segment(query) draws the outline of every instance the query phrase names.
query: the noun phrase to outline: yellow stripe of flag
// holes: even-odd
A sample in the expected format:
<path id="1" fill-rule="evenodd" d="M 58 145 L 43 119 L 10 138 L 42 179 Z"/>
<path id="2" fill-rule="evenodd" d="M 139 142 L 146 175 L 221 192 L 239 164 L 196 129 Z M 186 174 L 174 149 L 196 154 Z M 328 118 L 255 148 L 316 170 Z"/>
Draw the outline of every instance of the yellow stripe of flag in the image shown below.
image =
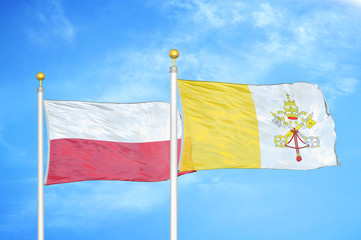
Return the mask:
<path id="1" fill-rule="evenodd" d="M 182 100 L 184 121 L 184 141 L 183 154 L 180 171 L 202 170 L 209 169 L 232 168 L 261 168 L 261 163 L 259 133 L 258 124 L 255 106 L 248 85 L 196 81 L 178 80 L 178 84 Z"/>

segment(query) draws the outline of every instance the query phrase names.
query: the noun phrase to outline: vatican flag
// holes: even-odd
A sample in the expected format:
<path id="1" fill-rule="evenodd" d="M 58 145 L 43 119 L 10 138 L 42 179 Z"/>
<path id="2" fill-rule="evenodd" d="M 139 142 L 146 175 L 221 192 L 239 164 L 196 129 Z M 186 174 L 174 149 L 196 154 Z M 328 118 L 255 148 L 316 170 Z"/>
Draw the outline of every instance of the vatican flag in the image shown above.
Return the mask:
<path id="1" fill-rule="evenodd" d="M 183 144 L 183 152 L 180 171 L 188 171 L 227 168 L 259 168 L 304 170 L 339 165 L 335 150 L 336 136 L 333 118 L 328 112 L 327 104 L 319 87 L 315 84 L 301 82 L 290 84 L 264 85 L 249 85 L 213 82 L 178 80 L 183 112 L 184 135 Z"/>

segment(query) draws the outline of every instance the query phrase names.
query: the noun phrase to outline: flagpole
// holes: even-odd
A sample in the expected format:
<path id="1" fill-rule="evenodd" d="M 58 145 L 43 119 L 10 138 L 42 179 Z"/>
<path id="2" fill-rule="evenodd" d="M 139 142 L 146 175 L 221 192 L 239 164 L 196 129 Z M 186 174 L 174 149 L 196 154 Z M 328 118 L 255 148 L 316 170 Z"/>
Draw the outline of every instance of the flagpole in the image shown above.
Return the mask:
<path id="1" fill-rule="evenodd" d="M 170 67 L 171 94 L 170 105 L 171 113 L 170 120 L 171 124 L 170 138 L 170 240 L 178 240 L 178 228 L 177 230 L 178 223 L 177 200 L 177 180 L 178 172 L 177 149 L 177 76 L 178 70 L 175 64 L 175 59 L 179 56 L 179 52 L 175 49 L 173 49 L 169 52 L 169 56 L 173 59 L 173 66 Z"/>
<path id="2" fill-rule="evenodd" d="M 44 171 L 44 167 L 43 142 L 43 94 L 44 90 L 41 84 L 43 79 L 44 81 L 45 75 L 41 72 L 39 72 L 36 77 L 40 81 L 40 85 L 37 89 L 38 101 L 38 240 L 44 240 L 44 175 L 43 177 Z"/>

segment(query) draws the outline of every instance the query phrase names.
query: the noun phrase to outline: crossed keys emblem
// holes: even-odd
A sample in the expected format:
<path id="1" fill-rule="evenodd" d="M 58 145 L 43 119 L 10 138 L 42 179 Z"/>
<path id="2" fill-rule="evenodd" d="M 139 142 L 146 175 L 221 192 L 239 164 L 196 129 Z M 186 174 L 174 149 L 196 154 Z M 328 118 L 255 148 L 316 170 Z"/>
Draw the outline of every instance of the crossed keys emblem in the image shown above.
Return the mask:
<path id="1" fill-rule="evenodd" d="M 275 113 L 271 112 L 274 118 L 272 121 L 279 128 L 283 127 L 289 130 L 285 135 L 278 135 L 274 137 L 275 146 L 281 148 L 286 148 L 284 147 L 295 149 L 297 155 L 296 159 L 299 163 L 302 159 L 300 152 L 300 149 L 307 148 L 315 148 L 320 147 L 320 139 L 316 136 L 306 136 L 300 131 L 306 128 L 310 129 L 317 123 L 312 119 L 313 113 L 309 114 L 303 111 L 299 112 L 295 100 L 291 100 L 289 95 L 287 94 L 287 98 L 284 102 L 283 111 L 279 110 Z"/>

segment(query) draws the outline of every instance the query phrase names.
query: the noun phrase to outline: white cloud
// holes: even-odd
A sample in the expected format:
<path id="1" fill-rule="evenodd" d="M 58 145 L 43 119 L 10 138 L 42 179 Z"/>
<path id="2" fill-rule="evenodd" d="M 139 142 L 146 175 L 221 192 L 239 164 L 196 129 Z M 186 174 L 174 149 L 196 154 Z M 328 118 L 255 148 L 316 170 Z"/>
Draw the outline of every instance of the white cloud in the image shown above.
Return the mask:
<path id="1" fill-rule="evenodd" d="M 102 93 L 97 99 L 97 101 L 135 102 L 154 101 L 155 98 L 158 101 L 164 101 L 169 99 L 169 67 L 171 66 L 172 62 L 168 55 L 169 50 L 154 48 L 153 49 L 131 50 L 120 50 L 109 54 L 105 60 L 105 66 L 98 70 L 103 79 L 99 79 L 99 81 L 102 85 Z M 147 55 L 143 53 L 147 51 Z"/>
<path id="2" fill-rule="evenodd" d="M 178 184 L 179 188 L 183 188 L 185 189 L 196 184 L 200 182 L 201 180 L 196 171 L 195 173 L 187 174 L 182 176 L 178 178 Z"/>
<path id="3" fill-rule="evenodd" d="M 239 23 L 244 19 L 240 13 L 243 9 L 243 4 L 239 2 L 227 2 L 230 4 L 224 4 L 224 1 L 221 6 L 218 2 L 212 3 L 200 0 L 196 0 L 193 2 L 196 7 L 197 11 L 195 12 L 193 20 L 197 22 L 198 21 L 202 21 L 208 23 L 212 26 L 217 27 L 222 27 L 228 24 Z"/>
<path id="4" fill-rule="evenodd" d="M 140 214 L 146 214 L 159 208 L 166 204 L 169 196 L 169 186 L 168 182 L 145 183 L 133 182 L 106 181 L 96 182 L 92 181 L 90 182 L 83 182 L 51 186 L 45 187 L 45 206 L 47 218 L 47 223 L 49 226 L 63 228 L 73 228 L 94 226 L 101 221 L 113 218 L 119 218 L 130 213 L 134 217 Z"/>
<path id="5" fill-rule="evenodd" d="M 28 237 L 27 229 L 30 229 L 34 227 L 34 222 L 36 222 L 37 210 L 37 203 L 34 199 L 34 193 L 29 195 L 22 189 L 20 184 L 26 183 L 30 183 L 32 186 L 36 186 L 36 179 L 18 179 L 10 181 L 5 181 L 2 185 L 9 189 L 17 189 L 8 194 L 13 197 L 3 198 L 2 207 L 0 214 L 0 233 L 8 233 L 15 238 L 19 239 Z"/>
<path id="6" fill-rule="evenodd" d="M 169 181 L 159 182 L 148 182 L 102 181 L 88 181 L 83 182 L 45 186 L 44 189 L 45 227 L 54 228 L 73 228 L 78 229 L 91 227 L 96 228 L 101 222 L 116 218 L 116 221 L 122 221 L 153 213 L 161 209 L 169 207 L 170 185 Z M 32 219 L 36 222 L 37 208 L 37 202 L 29 197 L 18 199 L 13 205 L 11 212 L 5 212 L 1 214 L 0 225 L 0 231 L 9 232 L 22 232 L 33 226 Z M 189 174 L 183 176 L 178 179 L 178 185 L 179 189 L 186 190 L 200 181 L 196 174 Z M 37 178 L 25 179 L 8 182 L 8 184 L 31 183 L 36 185 Z"/>
<path id="7" fill-rule="evenodd" d="M 336 46 L 345 48 L 354 47 L 360 37 L 355 30 L 352 17 L 343 12 L 331 8 L 327 10 L 312 9 L 302 15 L 298 15 L 286 8 L 274 6 L 268 2 L 262 3 L 258 6 L 237 1 L 215 2 L 199 0 L 193 0 L 181 1 L 175 0 L 166 2 L 164 6 L 167 10 L 178 11 L 178 15 L 183 21 L 176 22 L 179 30 L 184 24 L 188 27 L 182 31 L 177 30 L 177 34 L 172 33 L 167 36 L 161 36 L 164 42 L 180 46 L 181 57 L 176 61 L 180 64 L 179 77 L 187 79 L 250 83 L 265 83 L 267 75 L 274 68 L 283 64 L 292 64 L 302 69 L 309 77 L 303 81 L 326 78 L 337 74 L 343 75 L 344 64 L 338 59 L 339 54 L 331 52 L 327 49 Z M 169 76 L 167 72 L 169 64 L 168 53 L 169 49 L 153 47 L 134 51 L 121 49 L 108 55 L 106 63 L 109 67 L 101 71 L 106 72 L 111 68 L 112 74 L 106 77 L 115 79 L 109 84 L 105 83 L 103 87 L 105 90 L 98 100 L 105 101 L 143 101 L 154 98 L 161 100 L 168 99 Z M 219 39 L 228 24 L 234 24 L 236 41 L 242 42 L 243 35 L 237 33 L 256 26 L 258 32 L 264 36 L 251 43 L 245 48 L 236 42 Z M 211 39 L 217 45 L 210 48 L 204 44 L 205 39 Z M 195 25 L 189 25 L 188 19 L 192 19 Z M 198 23 L 206 26 L 200 30 Z M 156 45 L 154 40 L 150 45 Z M 220 32 L 215 33 L 215 29 Z"/>
<path id="8" fill-rule="evenodd" d="M 359 81 L 357 79 L 351 78 L 344 78 L 340 80 L 338 84 L 338 89 L 339 87 L 340 91 L 346 94 L 350 94 L 355 92 L 357 86 Z"/>
<path id="9" fill-rule="evenodd" d="M 44 45 L 48 45 L 54 38 L 63 40 L 68 43 L 72 43 L 75 38 L 76 33 L 75 28 L 68 18 L 65 14 L 60 0 L 52 0 L 44 2 L 38 4 L 38 8 L 35 12 L 36 18 L 38 20 L 38 24 L 28 30 L 28 38 L 32 41 L 39 44 Z"/>
<path id="10" fill-rule="evenodd" d="M 349 4 L 351 4 L 358 7 L 361 7 L 361 0 L 331 0 L 329 1 L 333 1 Z"/>
<path id="11" fill-rule="evenodd" d="M 338 98 L 350 95 L 356 92 L 359 82 L 360 81 L 354 78 L 339 78 L 335 77 L 337 78 L 328 79 L 330 80 L 321 84 L 320 85 L 320 89 L 321 88 L 325 95 L 327 95 L 327 101 L 329 108 L 333 108 Z"/>
<path id="12" fill-rule="evenodd" d="M 361 36 L 355 26 L 353 17 L 337 9 L 330 8 L 326 10 L 312 9 L 300 15 L 286 8 L 277 6 L 268 2 L 257 5 L 230 0 L 223 2 L 196 0 L 188 0 L 184 1 L 174 0 L 161 4 L 167 10 L 178 11 L 178 18 L 183 20 L 175 21 L 176 34 L 170 30 L 169 35 L 160 35 L 149 41 L 149 47 L 138 49 L 119 49 L 111 52 L 103 58 L 103 65 L 99 67 L 98 60 L 92 69 L 90 78 L 97 78 L 96 86 L 91 100 L 101 101 L 132 102 L 155 101 L 169 101 L 169 75 L 168 70 L 171 62 L 168 56 L 169 48 L 163 47 L 171 44 L 175 47 L 180 47 L 179 70 L 179 78 L 198 80 L 204 80 L 260 84 L 265 83 L 270 79 L 269 72 L 283 64 L 291 64 L 297 68 L 301 69 L 306 78 L 301 80 L 321 82 L 325 79 L 334 78 L 343 79 L 346 74 L 352 72 L 353 66 L 348 67 L 340 58 L 340 54 L 332 52 L 335 47 L 343 49 L 353 49 L 361 43 Z M 260 34 L 252 37 L 257 40 L 251 42 L 247 42 L 247 46 L 242 45 L 245 34 L 250 28 Z M 229 24 L 233 25 L 232 34 L 233 39 L 229 40 L 222 35 Z M 189 24 L 188 19 L 197 24 Z M 205 41 L 213 41 L 208 46 Z M 84 89 L 84 80 L 81 88 Z M 351 73 L 350 78 L 355 79 Z M 326 80 L 335 84 L 337 82 Z M 69 85 L 73 86 L 73 80 Z"/>
<path id="13" fill-rule="evenodd" d="M 243 219 L 256 219 L 262 217 L 271 216 L 276 213 L 279 209 L 264 204 L 262 200 L 267 196 L 272 196 L 272 192 L 277 191 L 281 189 L 285 189 L 289 190 L 295 187 L 293 182 L 274 182 L 270 183 L 262 182 L 250 182 L 245 179 L 240 181 L 239 176 L 239 170 L 233 169 L 234 170 L 224 169 L 223 170 L 201 171 L 197 171 L 197 181 L 188 186 L 185 191 L 181 189 L 182 193 L 193 197 L 186 200 L 190 202 L 183 203 L 187 208 L 186 212 L 193 212 L 196 208 L 199 213 L 200 220 L 206 222 L 207 226 L 215 227 L 220 225 L 219 219 L 222 219 L 222 225 L 237 225 L 236 221 L 238 220 L 237 215 L 240 214 L 246 218 Z M 279 202 L 279 199 L 269 199 L 271 206 L 275 200 Z M 206 217 L 201 217 L 203 212 L 207 212 Z M 194 202 L 202 204 L 194 207 Z"/>
<path id="14" fill-rule="evenodd" d="M 309 26 L 298 26 L 293 29 L 293 30 L 296 39 L 299 44 L 304 45 L 308 44 L 312 44 L 312 42 L 316 40 L 315 37 L 313 33 L 313 28 Z"/>
<path id="15" fill-rule="evenodd" d="M 306 78 L 298 80 L 321 82 L 325 79 L 328 83 L 330 78 L 342 79 L 344 75 L 351 73 L 354 66 L 349 66 L 339 58 L 343 56 L 332 50 L 336 48 L 341 49 L 353 49 L 361 43 L 361 36 L 355 26 L 355 17 L 338 9 L 330 8 L 326 10 L 312 9 L 300 15 L 289 10 L 266 2 L 255 8 L 252 4 L 242 5 L 242 11 L 251 13 L 252 19 L 245 17 L 243 22 L 235 25 L 242 33 L 247 26 L 256 26 L 260 36 L 245 49 L 239 44 L 222 39 L 222 41 L 214 35 L 214 31 L 202 29 L 201 33 L 190 34 L 193 40 L 185 42 L 190 46 L 187 53 L 181 56 L 182 61 L 182 68 L 179 75 L 191 79 L 249 83 L 266 83 L 269 72 L 276 67 L 286 64 L 290 64 L 300 69 Z M 204 39 L 211 39 L 222 43 L 210 49 L 202 44 Z M 187 1 L 185 5 L 178 4 L 185 9 L 194 5 L 197 1 Z M 184 18 L 190 17 L 192 11 L 185 11 Z M 242 42 L 242 35 L 237 35 L 237 31 L 233 35 L 238 36 L 238 41 Z M 186 31 L 191 32 L 194 27 L 190 26 Z M 219 28 L 220 32 L 218 34 L 222 35 L 222 28 Z"/>
<path id="16" fill-rule="evenodd" d="M 303 73 L 308 78 L 303 81 L 312 81 L 321 82 L 323 78 L 330 83 L 329 79 L 344 79 L 343 75 L 348 75 L 356 70 L 353 66 L 348 64 L 342 59 L 343 55 L 340 51 L 350 51 L 360 50 L 361 36 L 356 27 L 357 17 L 344 11 L 334 8 L 330 8 L 326 10 L 312 9 L 301 15 L 291 12 L 287 9 L 274 6 L 268 3 L 261 4 L 262 11 L 257 10 L 253 15 L 255 20 L 255 25 L 266 35 L 266 40 L 255 42 L 249 51 L 246 63 L 251 71 L 249 71 L 249 77 L 258 81 L 259 77 L 264 75 L 275 67 L 284 64 L 292 64 L 302 69 Z"/>
<path id="17" fill-rule="evenodd" d="M 3 137 L 2 131 L 2 127 L 0 125 L 0 146 L 2 146 L 10 152 L 9 156 L 16 157 L 24 157 L 26 155 L 25 151 L 24 151 L 13 146 L 6 141 Z"/>
<path id="18" fill-rule="evenodd" d="M 239 1 L 233 1 L 229 0 L 225 1 L 218 1 L 196 0 L 188 0 L 184 1 L 178 0 L 172 0 L 174 1 L 169 1 L 165 4 L 165 8 L 168 9 L 179 8 L 187 12 L 187 16 L 188 14 L 194 23 L 199 23 L 205 25 L 207 29 L 209 27 L 220 28 L 230 24 L 237 24 L 244 21 L 244 4 Z M 183 17 L 180 13 L 178 17 Z"/>
<path id="19" fill-rule="evenodd" d="M 352 78 L 336 78 L 322 84 L 322 88 L 325 89 L 325 90 L 332 99 L 333 100 L 340 96 L 346 96 L 352 94 L 357 91 L 356 90 L 359 82 L 359 80 Z"/>
<path id="20" fill-rule="evenodd" d="M 74 228 L 96 226 L 99 222 L 115 218 L 119 219 L 130 218 L 135 218 L 140 215 L 149 214 L 164 207 L 168 208 L 170 196 L 170 185 L 169 181 L 159 182 L 151 182 L 147 183 L 143 182 L 104 181 L 103 181 L 90 181 L 74 183 L 45 186 L 45 205 L 46 223 L 48 226 L 62 228 Z M 198 184 L 199 180 L 195 173 L 182 176 L 178 180 L 178 185 L 180 189 L 186 189 L 191 185 Z"/>
<path id="21" fill-rule="evenodd" d="M 255 21 L 254 25 L 258 27 L 264 27 L 269 25 L 273 25 L 273 26 L 282 24 L 281 23 L 280 20 L 284 19 L 283 18 L 282 13 L 276 9 L 274 8 L 267 2 L 268 3 L 263 3 L 260 5 L 262 9 L 262 11 L 257 11 L 253 13 L 253 16 Z"/>

